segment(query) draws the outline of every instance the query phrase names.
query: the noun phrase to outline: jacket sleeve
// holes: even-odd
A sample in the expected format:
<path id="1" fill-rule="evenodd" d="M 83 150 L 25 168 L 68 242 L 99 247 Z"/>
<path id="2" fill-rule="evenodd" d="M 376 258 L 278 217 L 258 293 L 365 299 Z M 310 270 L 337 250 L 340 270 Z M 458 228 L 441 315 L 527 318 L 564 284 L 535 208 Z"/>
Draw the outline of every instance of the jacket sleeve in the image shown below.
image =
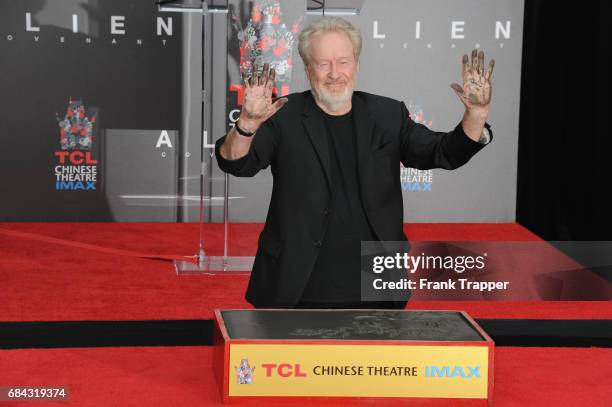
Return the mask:
<path id="1" fill-rule="evenodd" d="M 253 138 L 249 151 L 245 156 L 235 160 L 228 160 L 222 157 L 219 150 L 225 141 L 227 134 L 215 142 L 215 155 L 220 169 L 225 172 L 238 177 L 251 177 L 257 174 L 261 170 L 267 168 L 274 159 L 277 148 L 279 136 L 276 124 L 272 117 L 260 126 Z"/>
<path id="2" fill-rule="evenodd" d="M 482 149 L 485 145 L 470 138 L 466 135 L 460 122 L 451 132 L 436 132 L 419 123 L 414 122 L 410 117 L 404 102 L 401 102 L 401 121 L 400 138 L 401 160 L 404 166 L 423 170 L 436 168 L 455 169 L 467 163 L 472 156 Z M 489 139 L 492 140 L 492 132 L 488 123 L 484 124 L 489 133 Z"/>

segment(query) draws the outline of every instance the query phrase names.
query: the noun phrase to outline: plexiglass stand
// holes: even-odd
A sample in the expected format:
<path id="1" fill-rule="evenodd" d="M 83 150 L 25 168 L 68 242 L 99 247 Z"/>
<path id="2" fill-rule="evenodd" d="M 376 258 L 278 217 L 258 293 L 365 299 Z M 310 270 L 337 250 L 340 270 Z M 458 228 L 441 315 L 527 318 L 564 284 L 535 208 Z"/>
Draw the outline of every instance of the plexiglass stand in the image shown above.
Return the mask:
<path id="1" fill-rule="evenodd" d="M 220 256 L 205 256 L 202 260 L 197 263 L 193 263 L 186 261 L 181 261 L 175 260 L 174 263 L 177 275 L 181 276 L 196 275 L 216 275 L 221 274 L 230 275 L 249 275 L 252 268 L 254 257 L 242 256 L 230 256 L 226 257 Z"/>
<path id="2" fill-rule="evenodd" d="M 206 165 L 203 164 L 200 179 L 200 221 L 199 225 L 200 231 L 199 251 L 196 262 L 174 260 L 174 264 L 177 275 L 205 275 L 228 274 L 249 274 L 252 269 L 254 258 L 253 256 L 229 256 L 229 185 L 229 174 L 224 174 L 224 195 L 223 199 L 224 229 L 224 256 L 207 256 L 204 249 L 204 204 L 205 200 L 204 193 L 205 188 L 204 183 L 206 173 Z"/>
<path id="3" fill-rule="evenodd" d="M 229 256 L 229 176 L 225 173 L 224 184 L 223 210 L 224 224 L 224 249 L 223 256 L 208 256 L 204 249 L 204 228 L 205 214 L 204 210 L 205 196 L 205 181 L 208 175 L 206 170 L 207 166 L 205 161 L 208 154 L 205 150 L 206 141 L 204 137 L 204 129 L 208 128 L 205 122 L 205 101 L 203 97 L 202 104 L 201 156 L 200 187 L 199 250 L 195 257 L 197 261 L 193 262 L 175 260 L 174 265 L 177 275 L 181 276 L 194 275 L 216 275 L 239 274 L 250 274 L 254 261 L 254 256 Z M 211 57 L 211 41 L 209 36 L 204 34 L 207 20 L 213 12 L 219 13 L 224 11 L 219 9 L 210 9 L 205 1 L 200 4 L 194 4 L 194 0 L 186 1 L 179 1 L 156 0 L 160 11 L 171 12 L 202 13 L 202 78 L 209 79 L 210 71 L 205 69 L 204 58 Z M 207 80 L 203 80 L 202 88 L 206 87 Z M 208 204 L 212 204 L 212 194 Z M 202 95 L 207 94 L 203 88 Z"/>

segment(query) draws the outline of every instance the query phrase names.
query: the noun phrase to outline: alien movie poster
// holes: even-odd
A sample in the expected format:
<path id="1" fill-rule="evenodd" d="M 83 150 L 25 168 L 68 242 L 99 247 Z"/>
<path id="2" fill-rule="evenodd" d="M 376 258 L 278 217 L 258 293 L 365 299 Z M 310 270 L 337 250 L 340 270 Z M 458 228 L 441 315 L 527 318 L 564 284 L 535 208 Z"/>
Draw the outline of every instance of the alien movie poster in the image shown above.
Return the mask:
<path id="1" fill-rule="evenodd" d="M 0 2 L 0 133 L 4 147 L 0 164 L 0 219 L 4 221 L 110 221 L 126 218 L 112 207 L 111 201 L 122 196 L 147 193 L 141 189 L 148 174 L 142 170 L 147 166 L 161 169 L 156 182 L 166 171 L 163 159 L 155 147 L 162 130 L 171 133 L 180 126 L 181 62 L 181 17 L 159 12 L 153 1 L 141 0 L 98 1 L 94 0 L 20 0 Z M 146 142 L 141 142 L 143 132 L 148 132 Z M 121 177 L 113 175 L 120 170 Z"/>

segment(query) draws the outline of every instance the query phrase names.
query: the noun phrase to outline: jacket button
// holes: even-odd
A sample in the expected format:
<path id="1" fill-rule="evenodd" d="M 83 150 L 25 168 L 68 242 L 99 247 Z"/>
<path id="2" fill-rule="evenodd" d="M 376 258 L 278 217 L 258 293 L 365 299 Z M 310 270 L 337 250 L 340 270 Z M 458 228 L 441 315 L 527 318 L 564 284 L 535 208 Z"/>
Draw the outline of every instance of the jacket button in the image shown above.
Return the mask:
<path id="1" fill-rule="evenodd" d="M 319 240 L 315 242 L 314 245 L 316 248 L 320 248 L 322 246 L 322 242 Z"/>
<path id="2" fill-rule="evenodd" d="M 324 213 L 325 216 L 328 216 L 330 214 L 330 210 L 327 208 L 325 208 L 323 213 Z"/>

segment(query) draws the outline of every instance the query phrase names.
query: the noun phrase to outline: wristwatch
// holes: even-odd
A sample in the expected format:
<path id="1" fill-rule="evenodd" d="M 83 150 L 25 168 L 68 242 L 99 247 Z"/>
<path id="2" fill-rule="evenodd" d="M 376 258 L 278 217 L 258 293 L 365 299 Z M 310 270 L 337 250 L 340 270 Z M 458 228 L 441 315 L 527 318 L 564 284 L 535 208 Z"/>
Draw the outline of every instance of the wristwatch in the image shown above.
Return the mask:
<path id="1" fill-rule="evenodd" d="M 256 133 L 254 132 L 247 132 L 239 127 L 238 122 L 238 120 L 235 124 L 236 131 L 241 135 L 247 137 L 251 137 Z"/>

